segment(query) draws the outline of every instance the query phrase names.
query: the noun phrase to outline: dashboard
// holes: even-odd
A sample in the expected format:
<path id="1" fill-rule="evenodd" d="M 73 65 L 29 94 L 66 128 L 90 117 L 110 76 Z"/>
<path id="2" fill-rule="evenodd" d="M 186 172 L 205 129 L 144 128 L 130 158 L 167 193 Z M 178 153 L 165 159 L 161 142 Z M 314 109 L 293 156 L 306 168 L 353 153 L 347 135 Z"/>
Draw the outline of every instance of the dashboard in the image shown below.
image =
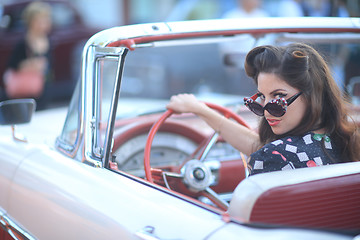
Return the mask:
<path id="1" fill-rule="evenodd" d="M 172 166 L 179 166 L 194 152 L 198 145 L 192 140 L 186 137 L 174 133 L 164 132 L 159 132 L 155 137 L 153 142 L 151 154 L 151 167 Z M 112 155 L 116 156 L 116 161 L 120 170 L 127 172 L 136 176 L 144 178 L 145 175 L 144 170 L 144 148 L 147 138 L 147 134 L 141 134 L 131 138 L 118 148 Z"/>
<path id="2" fill-rule="evenodd" d="M 150 158 L 152 167 L 159 168 L 170 166 L 180 167 L 195 152 L 199 144 L 190 138 L 175 133 L 167 132 L 159 132 L 155 137 L 152 145 Z M 143 133 L 129 139 L 116 149 L 113 154 L 117 163 L 119 169 L 136 176 L 143 178 L 145 177 L 144 168 L 144 148 L 147 138 L 147 133 Z M 213 145 L 205 161 L 214 172 L 218 170 L 219 162 L 224 161 L 230 161 L 236 159 L 241 159 L 240 152 L 227 143 L 222 141 L 219 141 Z"/>

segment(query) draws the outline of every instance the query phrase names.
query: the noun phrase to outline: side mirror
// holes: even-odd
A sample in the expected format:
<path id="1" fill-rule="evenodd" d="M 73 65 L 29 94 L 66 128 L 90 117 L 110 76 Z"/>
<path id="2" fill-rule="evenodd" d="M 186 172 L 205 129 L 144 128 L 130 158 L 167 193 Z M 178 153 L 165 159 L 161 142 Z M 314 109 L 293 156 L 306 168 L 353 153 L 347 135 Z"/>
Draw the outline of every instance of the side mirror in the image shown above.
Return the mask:
<path id="1" fill-rule="evenodd" d="M 35 110 L 36 106 L 35 100 L 31 99 L 16 99 L 10 100 L 0 102 L 0 125 L 11 125 L 13 139 L 22 142 L 27 142 L 26 138 L 15 133 L 15 125 L 29 123 Z"/>
<path id="2" fill-rule="evenodd" d="M 14 125 L 28 123 L 31 121 L 32 115 L 34 112 L 36 107 L 36 103 L 34 99 L 15 99 L 13 100 L 9 100 L 1 102 L 0 103 L 0 125 Z"/>

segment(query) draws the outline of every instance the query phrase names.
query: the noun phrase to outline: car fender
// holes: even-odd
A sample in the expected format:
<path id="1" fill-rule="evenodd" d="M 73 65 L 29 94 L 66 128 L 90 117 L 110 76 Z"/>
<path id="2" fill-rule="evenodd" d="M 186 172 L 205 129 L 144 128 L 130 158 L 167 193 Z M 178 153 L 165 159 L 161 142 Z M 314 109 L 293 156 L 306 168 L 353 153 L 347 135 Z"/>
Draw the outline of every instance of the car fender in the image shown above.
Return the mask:
<path id="1" fill-rule="evenodd" d="M 135 181 L 128 176 L 119 174 L 106 169 L 92 167 L 68 158 L 46 146 L 33 146 L 31 153 L 22 162 L 16 171 L 9 192 L 9 202 L 7 212 L 10 217 L 21 224 L 29 233 L 40 239 L 126 239 L 131 236 L 127 232 L 137 232 L 151 225 L 161 237 L 170 238 L 176 236 L 185 239 L 192 235 L 196 239 L 203 239 L 215 229 L 219 228 L 225 224 L 220 215 L 206 209 L 201 208 L 180 198 L 175 198 L 164 190 L 156 191 L 149 184 L 142 180 Z M 179 233 L 179 225 L 188 230 Z M 173 223 L 164 228 L 170 218 Z M 200 229 L 196 227 L 199 223 L 206 227 Z M 154 202 L 161 203 L 154 206 Z"/>

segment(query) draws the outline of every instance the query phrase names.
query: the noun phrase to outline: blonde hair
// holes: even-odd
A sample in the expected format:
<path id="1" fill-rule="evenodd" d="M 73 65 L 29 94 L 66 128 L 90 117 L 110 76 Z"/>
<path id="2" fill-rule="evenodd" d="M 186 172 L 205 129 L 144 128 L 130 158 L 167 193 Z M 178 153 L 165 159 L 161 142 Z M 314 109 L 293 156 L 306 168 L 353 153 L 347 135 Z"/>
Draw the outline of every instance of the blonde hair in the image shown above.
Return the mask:
<path id="1" fill-rule="evenodd" d="M 22 15 L 23 18 L 27 26 L 29 26 L 35 16 L 42 14 L 51 15 L 51 6 L 48 4 L 44 2 L 35 1 L 35 2 L 30 3 L 25 9 Z"/>

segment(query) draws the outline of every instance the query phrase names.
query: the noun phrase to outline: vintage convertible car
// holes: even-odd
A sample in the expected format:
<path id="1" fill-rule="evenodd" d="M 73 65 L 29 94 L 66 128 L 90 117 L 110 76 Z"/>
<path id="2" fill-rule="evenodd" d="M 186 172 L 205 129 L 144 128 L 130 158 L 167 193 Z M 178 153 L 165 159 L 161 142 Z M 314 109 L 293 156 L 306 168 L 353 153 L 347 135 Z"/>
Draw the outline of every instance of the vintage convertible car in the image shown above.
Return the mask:
<path id="1" fill-rule="evenodd" d="M 243 107 L 243 97 L 252 95 L 257 89 L 244 72 L 243 63 L 246 53 L 254 46 L 265 44 L 286 44 L 299 41 L 311 44 L 323 54 L 329 63 L 339 84 L 349 95 L 354 104 L 351 118 L 358 122 L 360 27 L 360 18 L 268 18 L 263 19 L 213 20 L 152 23 L 111 28 L 98 33 L 88 40 L 83 51 L 81 78 L 75 90 L 68 109 L 54 109 L 36 112 L 31 119 L 35 105 L 32 99 L 11 100 L 0 103 L 0 215 L 0 239 L 277 239 L 359 239 L 360 225 L 360 162 L 346 163 L 310 168 L 260 174 L 248 177 L 245 156 L 226 143 L 203 122 L 191 114 L 174 115 L 164 107 L 172 94 L 190 91 L 225 116 L 256 131 L 258 119 Z"/>

